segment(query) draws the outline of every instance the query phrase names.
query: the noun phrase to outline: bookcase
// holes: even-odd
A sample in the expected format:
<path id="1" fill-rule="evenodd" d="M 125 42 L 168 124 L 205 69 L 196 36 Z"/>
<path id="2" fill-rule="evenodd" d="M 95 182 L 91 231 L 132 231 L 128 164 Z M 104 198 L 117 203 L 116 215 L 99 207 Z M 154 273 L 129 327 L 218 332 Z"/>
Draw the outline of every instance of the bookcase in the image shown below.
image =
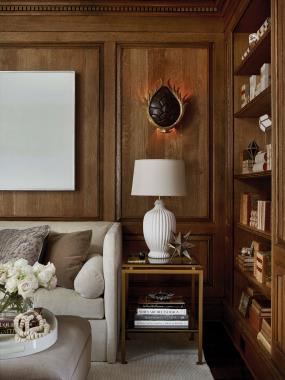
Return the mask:
<path id="1" fill-rule="evenodd" d="M 277 358 L 284 358 L 285 339 L 283 327 L 284 311 L 284 274 L 284 266 L 279 267 L 280 276 L 277 282 L 276 257 L 274 252 L 278 220 L 284 219 L 284 210 L 278 214 L 276 211 L 284 183 L 276 176 L 276 164 L 279 160 L 276 148 L 276 133 L 282 128 L 277 116 L 281 110 L 277 108 L 277 87 L 282 85 L 277 83 L 275 43 L 277 39 L 276 32 L 278 20 L 278 8 L 284 13 L 284 6 L 277 0 L 240 0 L 226 32 L 227 70 L 227 120 L 228 124 L 227 135 L 227 187 L 226 234 L 227 266 L 232 269 L 228 275 L 225 306 L 225 322 L 235 344 L 255 377 L 265 379 L 284 378 L 281 373 L 283 369 Z M 246 149 L 253 142 L 257 143 L 259 151 L 267 152 L 267 160 L 270 155 L 270 165 L 262 165 L 262 170 L 253 171 L 255 159 Z M 256 253 L 252 260 L 241 260 L 240 252 L 243 247 L 250 247 L 253 241 Z M 257 255 L 267 260 L 267 278 L 254 275 L 259 266 Z M 259 75 L 262 67 L 270 70 L 268 78 L 254 90 L 250 84 L 260 81 Z M 259 125 L 259 118 L 266 114 L 272 121 L 272 126 L 262 130 Z M 258 39 L 249 47 L 249 36 L 259 30 L 266 19 L 266 26 L 258 35 Z M 267 342 L 261 340 L 265 337 L 258 333 L 264 328 Z M 258 229 L 256 225 L 256 215 L 258 219 Z"/>

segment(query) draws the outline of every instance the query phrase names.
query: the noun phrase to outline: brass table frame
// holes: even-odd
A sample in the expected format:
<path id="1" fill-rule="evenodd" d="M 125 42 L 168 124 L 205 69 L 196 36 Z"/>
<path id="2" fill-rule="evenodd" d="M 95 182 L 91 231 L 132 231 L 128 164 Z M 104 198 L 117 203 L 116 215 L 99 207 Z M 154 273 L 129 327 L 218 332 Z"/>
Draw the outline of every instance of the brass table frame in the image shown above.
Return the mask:
<path id="1" fill-rule="evenodd" d="M 203 328 L 203 267 L 200 265 L 182 264 L 178 265 L 174 264 L 141 264 L 123 263 L 121 273 L 122 286 L 121 290 L 122 294 L 121 301 L 121 363 L 126 365 L 126 332 L 159 332 L 192 333 L 198 333 L 198 359 L 197 364 L 202 364 L 202 357 L 203 355 L 202 350 Z M 191 304 L 193 315 L 195 308 L 195 276 L 198 276 L 198 328 L 182 329 L 168 329 L 170 330 L 157 329 L 127 328 L 126 324 L 127 322 L 127 305 L 128 297 L 129 275 L 137 275 L 135 274 L 160 275 L 191 275 Z"/>

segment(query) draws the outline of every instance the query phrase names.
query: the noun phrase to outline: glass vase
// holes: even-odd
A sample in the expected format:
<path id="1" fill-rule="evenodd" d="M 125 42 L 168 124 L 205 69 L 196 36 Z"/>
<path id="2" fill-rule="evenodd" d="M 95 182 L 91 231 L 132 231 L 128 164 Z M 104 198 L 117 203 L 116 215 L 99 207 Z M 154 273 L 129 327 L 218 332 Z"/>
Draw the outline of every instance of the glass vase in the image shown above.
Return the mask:
<path id="1" fill-rule="evenodd" d="M 18 314 L 23 313 L 32 308 L 33 308 L 33 299 L 31 298 L 26 298 L 24 299 L 21 295 L 14 293 L 16 294 L 9 294 L 5 293 L 3 297 L 3 298 L 0 299 L 0 319 L 10 319 L 16 317 Z"/>

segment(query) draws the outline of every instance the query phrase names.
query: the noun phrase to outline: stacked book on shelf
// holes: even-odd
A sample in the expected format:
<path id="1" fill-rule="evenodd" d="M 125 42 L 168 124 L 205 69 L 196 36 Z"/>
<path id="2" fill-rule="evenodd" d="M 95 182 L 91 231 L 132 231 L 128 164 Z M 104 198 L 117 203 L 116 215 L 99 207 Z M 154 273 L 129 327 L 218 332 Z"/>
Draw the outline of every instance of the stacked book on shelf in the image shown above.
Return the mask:
<path id="1" fill-rule="evenodd" d="M 254 193 L 241 193 L 240 210 L 240 223 L 260 230 L 270 232 L 271 228 L 271 201 L 265 200 L 261 200 L 261 195 Z"/>
<path id="2" fill-rule="evenodd" d="M 143 328 L 170 329 L 168 328 L 177 329 L 187 329 L 189 326 L 189 319 L 185 301 L 180 297 L 175 297 L 168 301 L 159 301 L 153 300 L 148 297 L 143 297 L 139 299 L 137 308 L 136 313 L 134 319 L 134 328 Z"/>
<path id="3" fill-rule="evenodd" d="M 272 332 L 271 329 L 271 318 L 263 318 L 262 321 L 261 325 L 261 329 L 257 335 L 257 339 L 268 352 L 271 353 Z"/>
<path id="4" fill-rule="evenodd" d="M 238 267 L 243 271 L 248 272 L 253 272 L 254 270 L 254 256 L 251 256 L 239 254 L 236 259 Z"/>
<path id="5" fill-rule="evenodd" d="M 271 301 L 261 295 L 256 295 L 256 296 L 252 298 L 251 304 L 249 308 L 249 322 L 252 327 L 256 333 L 257 335 L 261 329 L 262 321 L 263 318 L 271 318 Z"/>
<path id="6" fill-rule="evenodd" d="M 270 28 L 271 26 L 271 18 L 269 17 L 267 18 L 266 18 L 258 30 L 254 33 L 249 34 L 248 41 L 248 46 L 247 48 L 242 55 L 241 58 L 242 61 L 246 59 L 246 58 L 250 53 L 251 51 L 255 46 L 258 42 Z"/>

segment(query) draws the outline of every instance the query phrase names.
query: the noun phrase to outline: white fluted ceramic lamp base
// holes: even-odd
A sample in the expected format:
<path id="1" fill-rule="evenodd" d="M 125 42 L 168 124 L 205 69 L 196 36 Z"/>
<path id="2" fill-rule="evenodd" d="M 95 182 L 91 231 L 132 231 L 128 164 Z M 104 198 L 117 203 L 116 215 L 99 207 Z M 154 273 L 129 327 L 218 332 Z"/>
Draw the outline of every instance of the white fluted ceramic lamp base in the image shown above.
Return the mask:
<path id="1" fill-rule="evenodd" d="M 168 248 L 168 244 L 171 238 L 171 232 L 176 232 L 176 222 L 174 214 L 170 211 L 165 208 L 163 200 L 156 200 L 154 208 L 146 213 L 144 217 L 143 226 L 144 237 L 147 245 L 150 251 L 147 257 L 161 259 L 169 257 Z"/>

